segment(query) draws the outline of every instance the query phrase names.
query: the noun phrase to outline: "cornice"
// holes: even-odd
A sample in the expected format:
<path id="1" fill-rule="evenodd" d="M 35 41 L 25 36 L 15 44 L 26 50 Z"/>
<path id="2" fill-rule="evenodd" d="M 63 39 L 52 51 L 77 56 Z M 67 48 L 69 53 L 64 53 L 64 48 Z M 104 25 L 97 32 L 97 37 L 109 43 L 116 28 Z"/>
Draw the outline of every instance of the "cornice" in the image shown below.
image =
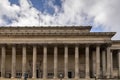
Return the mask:
<path id="1" fill-rule="evenodd" d="M 0 31 L 0 36 L 105 36 L 112 37 L 117 33 L 115 32 L 73 32 L 75 33 L 69 32 L 62 32 L 64 33 L 60 32 L 54 32 L 56 33 L 52 32 L 53 33 L 49 32 L 36 32 L 38 33 L 34 32 L 26 32 L 22 33 L 24 32 L 20 32 L 12 33 L 13 32 L 7 33 L 8 32 L 4 33 L 1 33 Z"/>
<path id="2" fill-rule="evenodd" d="M 77 28 L 75 29 L 91 29 L 93 27 L 91 26 L 0 26 L 0 29 L 4 29 L 2 28 L 7 29 L 21 29 L 25 28 L 23 29 L 27 28 L 26 29 L 30 28 L 34 29 L 32 28 L 36 29 L 34 28 L 41 29 L 49 29 L 47 28 L 56 29 L 71 29 L 69 28 L 73 29 Z"/>
<path id="3" fill-rule="evenodd" d="M 45 27 L 41 26 L 42 27 L 36 26 L 30 26 L 32 27 L 28 26 L 21 27 L 13 26 L 15 27 L 8 26 L 6 27 L 0 27 L 0 36 L 107 36 L 111 37 L 115 35 L 117 33 L 113 32 L 90 32 L 90 29 L 93 27 L 89 26 L 49 26 Z"/>

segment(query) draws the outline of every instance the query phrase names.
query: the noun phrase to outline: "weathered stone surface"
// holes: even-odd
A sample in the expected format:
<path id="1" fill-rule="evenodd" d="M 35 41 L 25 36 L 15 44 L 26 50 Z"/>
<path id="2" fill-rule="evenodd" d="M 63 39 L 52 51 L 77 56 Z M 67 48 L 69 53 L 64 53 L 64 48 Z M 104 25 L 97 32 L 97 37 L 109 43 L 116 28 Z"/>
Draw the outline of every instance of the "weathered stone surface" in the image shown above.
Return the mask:
<path id="1" fill-rule="evenodd" d="M 95 80 L 95 76 L 97 78 L 104 78 L 99 80 L 106 80 L 105 78 L 117 78 L 114 80 L 117 80 L 120 75 L 120 63 L 120 41 L 118 40 L 111 40 L 111 39 L 115 34 L 115 32 L 90 32 L 91 28 L 91 26 L 85 26 L 87 27 L 81 26 L 73 26 L 69 27 L 65 26 L 67 27 L 0 27 L 0 66 L 1 70 L 0 71 L 2 76 L 0 80 L 23 80 L 24 75 L 21 73 L 27 73 L 29 78 L 26 80 L 61 80 L 58 76 L 62 73 L 64 75 L 62 80 L 91 80 Z M 113 54 L 112 52 L 112 59 L 110 53 L 112 50 Z M 117 53 L 118 57 L 115 55 Z M 20 77 L 19 79 L 15 77 Z M 113 65 L 113 67 L 109 66 Z M 107 64 L 104 66 L 102 65 Z M 14 47 L 12 46 L 15 45 Z"/>

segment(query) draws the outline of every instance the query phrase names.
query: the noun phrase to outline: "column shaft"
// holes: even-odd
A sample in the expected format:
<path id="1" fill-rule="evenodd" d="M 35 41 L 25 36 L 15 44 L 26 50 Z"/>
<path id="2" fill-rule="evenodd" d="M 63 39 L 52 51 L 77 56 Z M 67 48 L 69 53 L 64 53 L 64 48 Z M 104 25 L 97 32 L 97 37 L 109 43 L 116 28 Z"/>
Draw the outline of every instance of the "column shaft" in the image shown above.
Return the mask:
<path id="1" fill-rule="evenodd" d="M 11 78 L 15 78 L 16 76 L 16 48 L 14 44 L 12 47 L 12 74 Z"/>
<path id="2" fill-rule="evenodd" d="M 97 79 L 100 75 L 100 46 L 98 44 L 96 47 L 96 77 Z"/>
<path id="3" fill-rule="evenodd" d="M 78 79 L 79 77 L 79 48 L 76 44 L 75 49 L 75 79 Z"/>
<path id="4" fill-rule="evenodd" d="M 108 45 L 107 50 L 107 74 L 106 72 L 107 78 L 110 78 L 110 47 Z"/>
<path id="5" fill-rule="evenodd" d="M 2 53 L 1 60 L 1 78 L 4 78 L 5 76 L 5 63 L 6 51 L 5 46 L 2 46 L 1 49 L 1 55 Z"/>
<path id="6" fill-rule="evenodd" d="M 104 51 L 102 51 L 102 68 L 103 76 L 105 76 L 106 70 L 106 52 Z"/>
<path id="7" fill-rule="evenodd" d="M 47 46 L 44 46 L 43 49 L 43 78 L 46 79 L 47 77 Z"/>
<path id="8" fill-rule="evenodd" d="M 33 77 L 31 78 L 36 78 L 36 67 L 37 55 L 37 48 L 34 44 L 33 49 Z"/>
<path id="9" fill-rule="evenodd" d="M 65 71 L 64 69 L 65 73 L 65 78 L 68 78 L 68 46 L 65 46 L 64 49 L 64 61 L 65 59 L 64 63 L 64 67 Z"/>
<path id="10" fill-rule="evenodd" d="M 118 56 L 118 69 L 119 67 L 118 71 L 119 71 L 118 73 L 119 75 L 118 75 L 120 79 L 120 52 L 120 51 L 119 49 Z"/>
<path id="11" fill-rule="evenodd" d="M 22 49 L 22 78 L 24 78 L 24 74 L 26 73 L 26 46 L 23 46 Z"/>
<path id="12" fill-rule="evenodd" d="M 57 58 L 58 50 L 56 45 L 54 48 L 54 78 L 57 78 Z"/>
<path id="13" fill-rule="evenodd" d="M 86 67 L 85 74 L 86 78 L 90 78 L 90 77 L 89 73 L 90 75 L 89 70 L 90 72 L 89 65 L 89 46 L 87 45 L 85 49 L 85 54 L 86 56 L 85 60 L 86 58 L 85 62 L 86 60 Z"/>
<path id="14" fill-rule="evenodd" d="M 112 79 L 113 69 L 113 55 L 111 50 L 110 55 L 111 64 L 110 62 L 111 68 L 111 70 L 110 73 Z"/>

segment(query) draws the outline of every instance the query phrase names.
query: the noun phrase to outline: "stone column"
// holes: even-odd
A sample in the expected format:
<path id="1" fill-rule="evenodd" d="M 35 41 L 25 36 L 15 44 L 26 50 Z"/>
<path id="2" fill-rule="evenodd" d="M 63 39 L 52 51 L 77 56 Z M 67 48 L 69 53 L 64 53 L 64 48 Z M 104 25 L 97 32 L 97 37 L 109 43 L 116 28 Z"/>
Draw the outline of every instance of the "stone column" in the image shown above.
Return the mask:
<path id="1" fill-rule="evenodd" d="M 24 74 L 26 73 L 26 47 L 27 46 L 23 45 L 22 50 L 22 78 L 24 78 Z"/>
<path id="2" fill-rule="evenodd" d="M 89 63 L 89 47 L 90 46 L 86 45 L 85 50 L 85 57 L 86 55 L 85 60 L 86 64 L 85 73 L 86 78 L 90 78 L 90 74 L 89 70 L 90 72 Z"/>
<path id="3" fill-rule="evenodd" d="M 57 60 L 58 56 L 57 58 L 58 50 L 57 46 L 55 46 L 54 49 L 54 78 L 57 78 L 57 64 L 58 62 Z"/>
<path id="4" fill-rule="evenodd" d="M 33 74 L 32 78 L 36 78 L 36 67 L 37 55 L 37 46 L 35 45 L 33 45 Z"/>
<path id="5" fill-rule="evenodd" d="M 118 69 L 119 67 L 118 72 L 119 70 L 118 74 L 119 78 L 120 78 L 120 49 L 118 52 Z"/>
<path id="6" fill-rule="evenodd" d="M 103 76 L 105 76 L 106 70 L 106 53 L 104 49 L 102 52 L 102 68 Z"/>
<path id="7" fill-rule="evenodd" d="M 78 79 L 79 77 L 79 48 L 77 44 L 75 47 L 75 79 Z"/>
<path id="8" fill-rule="evenodd" d="M 43 49 L 43 79 L 46 79 L 47 77 L 47 46 L 44 46 Z"/>
<path id="9" fill-rule="evenodd" d="M 112 76 L 113 72 L 113 54 L 111 50 L 110 54 L 110 58 L 111 64 L 110 62 L 111 66 L 110 73 L 112 79 L 113 75 Z"/>
<path id="10" fill-rule="evenodd" d="M 107 50 L 107 70 L 106 74 L 107 78 L 110 78 L 110 65 L 111 67 L 110 62 L 110 47 L 108 45 Z"/>
<path id="11" fill-rule="evenodd" d="M 2 46 L 1 49 L 1 55 L 2 53 L 1 60 L 1 78 L 4 78 L 5 76 L 5 63 L 6 51 L 5 46 Z"/>
<path id="12" fill-rule="evenodd" d="M 96 48 L 96 77 L 97 79 L 100 75 L 100 45 L 97 45 Z"/>
<path id="13" fill-rule="evenodd" d="M 69 46 L 65 45 L 64 50 L 64 69 L 65 73 L 64 71 L 65 75 L 64 78 L 68 78 L 68 47 Z"/>
<path id="14" fill-rule="evenodd" d="M 15 78 L 16 76 L 16 46 L 14 44 L 12 47 L 12 69 L 11 78 Z"/>

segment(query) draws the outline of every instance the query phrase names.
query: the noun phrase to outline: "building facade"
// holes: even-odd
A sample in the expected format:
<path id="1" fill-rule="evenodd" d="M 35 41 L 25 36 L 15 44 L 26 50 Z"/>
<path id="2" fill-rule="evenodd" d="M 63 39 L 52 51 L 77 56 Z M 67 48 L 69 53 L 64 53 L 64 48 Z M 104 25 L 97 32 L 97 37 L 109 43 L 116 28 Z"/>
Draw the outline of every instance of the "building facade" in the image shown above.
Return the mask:
<path id="1" fill-rule="evenodd" d="M 90 26 L 65 26 L 53 27 L 49 26 L 51 27 L 0 27 L 0 69 L 1 67 L 0 74 L 1 80 L 9 80 L 7 79 L 14 80 L 23 79 L 26 77 L 30 80 L 62 80 L 60 79 L 66 80 L 70 79 L 71 80 L 83 80 L 108 79 L 106 80 L 111 79 L 115 80 L 120 78 L 120 41 L 118 40 L 111 40 L 111 39 L 115 34 L 115 32 L 90 32 L 90 31 L 92 27 Z"/>

